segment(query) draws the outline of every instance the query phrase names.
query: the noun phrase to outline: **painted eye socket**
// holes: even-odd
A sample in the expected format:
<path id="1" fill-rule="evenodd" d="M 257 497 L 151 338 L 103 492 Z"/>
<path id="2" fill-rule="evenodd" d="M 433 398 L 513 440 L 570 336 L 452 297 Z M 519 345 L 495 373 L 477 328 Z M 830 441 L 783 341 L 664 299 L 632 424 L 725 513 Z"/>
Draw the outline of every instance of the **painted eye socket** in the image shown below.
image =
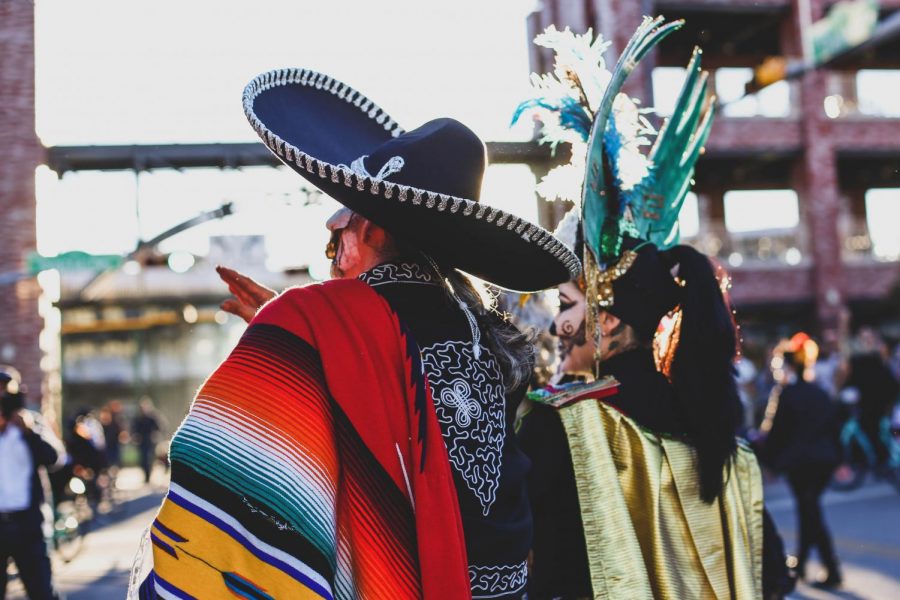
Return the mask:
<path id="1" fill-rule="evenodd" d="M 573 303 L 566 303 L 560 302 L 559 309 L 560 313 L 568 311 L 576 305 Z"/>

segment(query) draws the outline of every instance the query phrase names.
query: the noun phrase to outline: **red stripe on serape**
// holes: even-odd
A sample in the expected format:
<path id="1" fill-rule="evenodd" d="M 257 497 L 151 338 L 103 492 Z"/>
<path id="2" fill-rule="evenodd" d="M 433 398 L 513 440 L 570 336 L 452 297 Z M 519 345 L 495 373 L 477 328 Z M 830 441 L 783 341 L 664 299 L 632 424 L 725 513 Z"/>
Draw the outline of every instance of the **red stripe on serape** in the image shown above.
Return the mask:
<path id="1" fill-rule="evenodd" d="M 274 347 L 271 337 L 262 338 L 257 331 L 245 336 L 229 357 L 205 383 L 198 397 L 224 399 L 250 413 L 261 422 L 269 424 L 288 435 L 295 435 L 283 450 L 289 453 L 304 451 L 324 465 L 335 486 L 338 471 L 334 445 L 332 416 L 323 373 L 317 361 L 313 362 L 304 356 L 286 356 L 283 349 Z M 303 401 L 288 401 L 299 398 Z M 302 433 L 296 430 L 302 426 Z"/>
<path id="2" fill-rule="evenodd" d="M 470 595 L 465 548 L 457 497 L 446 451 L 430 394 L 421 409 L 425 411 L 425 455 L 419 433 L 420 414 L 416 414 L 415 395 L 418 375 L 410 372 L 410 361 L 401 327 L 386 301 L 362 281 L 340 280 L 288 290 L 263 308 L 252 324 L 271 324 L 287 330 L 316 348 L 321 357 L 327 388 L 363 444 L 405 497 L 408 478 L 415 506 L 417 551 L 423 593 L 425 598 L 464 598 Z M 360 591 L 384 589 L 391 577 L 380 565 L 380 541 L 391 532 L 381 529 L 391 521 L 379 517 L 380 507 L 366 503 L 366 489 L 354 487 L 361 479 L 347 482 L 348 493 L 359 495 L 339 509 L 339 522 L 351 523 L 354 545 L 354 575 Z M 376 523 L 375 532 L 366 528 Z"/>

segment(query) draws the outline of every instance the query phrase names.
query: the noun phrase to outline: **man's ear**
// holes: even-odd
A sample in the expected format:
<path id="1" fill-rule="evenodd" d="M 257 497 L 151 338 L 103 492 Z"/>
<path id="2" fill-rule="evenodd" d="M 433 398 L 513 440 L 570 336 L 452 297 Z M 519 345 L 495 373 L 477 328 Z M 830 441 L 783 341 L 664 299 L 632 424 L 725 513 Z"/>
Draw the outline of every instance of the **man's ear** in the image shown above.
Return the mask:
<path id="1" fill-rule="evenodd" d="M 379 250 L 383 248 L 387 241 L 388 235 L 385 229 L 378 225 L 367 219 L 361 219 L 360 226 L 360 237 L 366 245 Z"/>
<path id="2" fill-rule="evenodd" d="M 607 336 L 620 325 L 621 321 L 618 317 L 606 311 L 600 311 L 599 316 L 599 326 L 602 336 Z"/>

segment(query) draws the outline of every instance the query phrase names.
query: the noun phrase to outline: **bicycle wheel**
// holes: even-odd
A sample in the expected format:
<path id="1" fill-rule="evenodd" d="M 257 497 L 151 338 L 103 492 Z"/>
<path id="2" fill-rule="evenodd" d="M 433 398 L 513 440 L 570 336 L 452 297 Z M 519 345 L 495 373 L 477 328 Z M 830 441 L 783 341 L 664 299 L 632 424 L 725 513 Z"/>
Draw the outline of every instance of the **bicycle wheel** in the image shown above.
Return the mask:
<path id="1" fill-rule="evenodd" d="M 53 539 L 55 549 L 61 559 L 67 563 L 74 559 L 81 550 L 84 544 L 84 532 L 81 525 L 73 511 L 59 514 L 54 525 L 54 535 Z"/>

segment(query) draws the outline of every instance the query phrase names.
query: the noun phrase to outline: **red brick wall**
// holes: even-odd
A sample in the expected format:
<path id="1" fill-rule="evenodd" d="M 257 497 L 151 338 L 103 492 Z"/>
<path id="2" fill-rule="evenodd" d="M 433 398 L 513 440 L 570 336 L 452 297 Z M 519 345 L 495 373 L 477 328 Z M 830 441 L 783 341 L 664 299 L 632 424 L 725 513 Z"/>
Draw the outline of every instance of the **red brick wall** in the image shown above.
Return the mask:
<path id="1" fill-rule="evenodd" d="M 885 262 L 883 263 L 875 263 L 851 265 L 845 266 L 843 270 L 843 282 L 848 300 L 876 300 L 886 298 L 896 286 L 900 286 L 900 263 L 894 262 Z"/>
<path id="2" fill-rule="evenodd" d="M 704 151 L 710 156 L 750 153 L 777 152 L 781 154 L 799 153 L 802 147 L 802 128 L 799 120 L 768 118 L 724 118 L 721 113 L 714 118 L 712 130 Z"/>
<path id="3" fill-rule="evenodd" d="M 24 267 L 24 255 L 34 249 L 36 241 L 34 171 L 41 161 L 43 152 L 35 132 L 34 85 L 34 5 L 26 0 L 3 0 L 0 4 L 0 272 L 21 271 Z M 12 362 L 22 373 L 34 401 L 41 396 L 40 352 L 38 338 L 42 325 L 37 306 L 39 290 L 34 279 L 0 287 L 0 363 Z"/>
<path id="4" fill-rule="evenodd" d="M 808 301 L 813 299 L 812 284 L 812 268 L 796 268 L 766 269 L 734 269 L 728 270 L 732 280 L 731 299 L 735 306 L 739 308 L 746 305 L 754 305 L 774 303 Z"/>

